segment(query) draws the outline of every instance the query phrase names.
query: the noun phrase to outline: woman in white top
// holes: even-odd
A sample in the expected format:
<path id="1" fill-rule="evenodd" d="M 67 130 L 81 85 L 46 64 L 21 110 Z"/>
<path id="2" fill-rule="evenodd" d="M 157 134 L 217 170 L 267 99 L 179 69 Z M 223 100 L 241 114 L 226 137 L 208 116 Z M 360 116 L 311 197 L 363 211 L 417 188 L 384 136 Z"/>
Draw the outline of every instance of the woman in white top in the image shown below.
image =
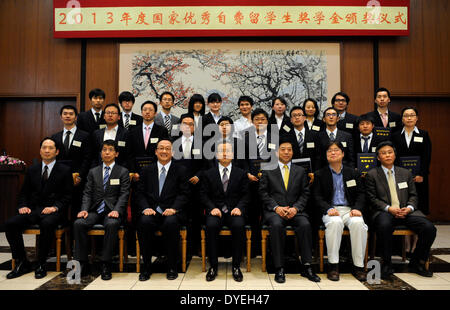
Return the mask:
<path id="1" fill-rule="evenodd" d="M 190 98 L 188 106 L 188 113 L 194 115 L 195 126 L 196 130 L 199 126 L 199 122 L 201 122 L 201 118 L 205 113 L 205 100 L 203 96 L 199 94 L 195 94 Z"/>
<path id="2" fill-rule="evenodd" d="M 305 112 L 306 118 L 305 123 L 305 127 L 308 130 L 316 131 L 317 132 L 322 130 L 326 127 L 322 120 L 318 119 L 318 116 L 320 112 L 320 110 L 318 106 L 317 101 L 311 98 L 307 98 L 303 103 L 303 108 Z"/>

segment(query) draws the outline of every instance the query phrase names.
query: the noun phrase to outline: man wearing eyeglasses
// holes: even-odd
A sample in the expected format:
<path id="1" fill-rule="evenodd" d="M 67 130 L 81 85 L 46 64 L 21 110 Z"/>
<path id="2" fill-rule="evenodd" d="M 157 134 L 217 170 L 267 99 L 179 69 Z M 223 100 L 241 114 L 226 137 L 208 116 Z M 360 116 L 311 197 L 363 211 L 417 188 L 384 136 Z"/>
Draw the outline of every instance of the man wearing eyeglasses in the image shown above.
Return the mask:
<path id="1" fill-rule="evenodd" d="M 104 117 L 106 124 L 105 128 L 96 130 L 92 135 L 92 145 L 93 147 L 92 152 L 93 156 L 91 166 L 92 168 L 101 164 L 101 157 L 100 155 L 102 147 L 103 141 L 110 140 L 115 141 L 118 147 L 119 156 L 116 160 L 116 163 L 122 166 L 127 166 L 127 162 L 128 154 L 127 150 L 128 136 L 128 131 L 124 128 L 119 126 L 118 123 L 121 114 L 119 106 L 116 104 L 112 103 L 105 106 L 104 113 Z"/>
<path id="2" fill-rule="evenodd" d="M 353 136 L 357 133 L 358 125 L 357 121 L 358 117 L 355 115 L 348 113 L 347 110 L 350 99 L 346 93 L 342 92 L 338 92 L 332 97 L 331 102 L 333 108 L 335 108 L 339 115 L 339 120 L 337 124 L 338 129 L 345 131 L 349 133 Z"/>
<path id="3" fill-rule="evenodd" d="M 324 111 L 323 116 L 323 120 L 326 125 L 326 130 L 317 133 L 318 155 L 319 153 L 318 165 L 316 165 L 320 168 L 327 166 L 328 164 L 326 153 L 327 148 L 330 142 L 339 142 L 343 145 L 344 149 L 345 156 L 343 161 L 344 165 L 354 168 L 355 166 L 355 161 L 353 157 L 354 149 L 352 135 L 349 133 L 339 129 L 337 126 L 339 120 L 339 116 L 338 112 L 335 108 L 329 107 Z"/>

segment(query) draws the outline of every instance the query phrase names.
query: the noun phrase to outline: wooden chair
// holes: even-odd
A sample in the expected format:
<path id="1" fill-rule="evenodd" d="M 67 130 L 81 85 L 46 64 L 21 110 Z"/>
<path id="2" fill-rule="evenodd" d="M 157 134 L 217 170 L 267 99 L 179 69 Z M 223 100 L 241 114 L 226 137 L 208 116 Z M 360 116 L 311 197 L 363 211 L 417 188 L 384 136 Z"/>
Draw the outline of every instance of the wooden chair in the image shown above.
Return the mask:
<path id="1" fill-rule="evenodd" d="M 251 272 L 251 234 L 252 236 L 251 230 L 251 226 L 246 225 L 245 227 L 246 233 L 246 243 L 247 265 L 247 272 Z M 202 272 L 206 272 L 206 226 L 202 226 L 201 235 L 201 244 L 202 264 Z M 230 229 L 226 226 L 222 226 L 222 227 L 219 233 L 220 236 L 231 236 L 232 234 Z"/>
<path id="2" fill-rule="evenodd" d="M 406 260 L 406 249 L 405 244 L 406 246 L 406 241 L 405 236 L 411 236 L 415 235 L 415 232 L 402 225 L 398 225 L 400 226 L 395 226 L 394 229 L 393 236 L 402 236 L 403 241 L 402 246 L 402 261 L 405 262 Z M 375 231 L 372 235 L 372 249 L 370 257 L 372 259 L 374 259 L 376 250 L 376 243 L 377 237 L 376 239 L 376 234 Z M 429 269 L 429 258 L 425 264 L 426 271 L 427 270 Z"/>
<path id="3" fill-rule="evenodd" d="M 69 231 L 70 230 L 69 226 L 65 225 L 59 225 L 55 231 L 56 247 L 56 271 L 60 273 L 61 267 L 61 249 L 62 235 L 65 234 L 65 241 L 66 249 L 68 260 L 71 260 L 72 255 L 71 251 Z M 38 237 L 40 234 L 40 229 L 39 225 L 32 225 L 23 231 L 23 234 L 27 234 L 36 235 L 36 255 L 38 250 Z M 16 268 L 15 267 L 15 261 L 16 260 L 12 259 L 12 269 Z"/>
<path id="4" fill-rule="evenodd" d="M 94 236 L 104 236 L 105 234 L 105 229 L 103 225 L 101 224 L 96 224 L 88 231 L 87 235 L 92 237 L 91 239 L 92 243 L 91 250 L 91 261 L 95 256 L 95 243 Z M 125 231 L 124 226 L 120 226 L 118 231 L 119 245 L 119 271 L 123 273 L 124 257 L 124 241 Z"/>
<path id="5" fill-rule="evenodd" d="M 186 226 L 181 226 L 180 229 L 181 246 L 182 262 L 182 273 L 186 272 L 187 250 L 187 230 Z M 138 235 L 136 231 L 136 272 L 140 273 L 140 249 Z M 154 234 L 157 236 L 162 236 L 162 231 L 158 231 Z"/>
<path id="6" fill-rule="evenodd" d="M 322 226 L 320 226 L 318 231 L 319 239 L 319 244 L 320 268 L 320 272 L 323 272 L 324 268 L 324 264 L 323 260 L 324 256 L 324 244 L 325 232 L 325 228 L 322 224 Z M 369 243 L 367 242 L 366 245 L 365 255 L 364 264 L 366 271 L 367 269 L 368 253 Z M 344 236 L 350 236 L 350 232 L 347 227 L 345 227 L 342 234 Z M 369 236 L 368 234 L 367 240 L 368 241 L 369 240 Z"/>
<path id="7" fill-rule="evenodd" d="M 266 270 L 266 265 L 267 245 L 267 238 L 270 234 L 269 228 L 267 225 L 263 225 L 261 231 L 261 237 L 262 235 L 261 244 L 262 264 L 262 271 L 265 272 Z M 295 232 L 293 227 L 291 226 L 286 226 L 286 236 L 295 236 Z"/>

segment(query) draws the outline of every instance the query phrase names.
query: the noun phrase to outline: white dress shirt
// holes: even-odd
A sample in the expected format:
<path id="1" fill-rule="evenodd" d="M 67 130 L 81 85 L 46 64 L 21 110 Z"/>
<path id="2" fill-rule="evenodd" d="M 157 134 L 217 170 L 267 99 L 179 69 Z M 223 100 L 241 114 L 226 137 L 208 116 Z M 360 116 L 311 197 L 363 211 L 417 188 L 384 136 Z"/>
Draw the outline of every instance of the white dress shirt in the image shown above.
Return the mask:
<path id="1" fill-rule="evenodd" d="M 69 146 L 72 145 L 72 142 L 77 129 L 77 128 L 75 125 L 72 129 L 68 130 L 65 127 L 63 130 L 63 134 L 62 139 L 63 145 L 65 140 L 66 134 L 69 130 L 71 133 L 71 135 L 69 137 Z"/>
<path id="2" fill-rule="evenodd" d="M 115 141 L 117 133 L 118 127 L 120 126 L 116 125 L 115 127 L 111 129 L 105 128 L 104 138 L 104 142 L 106 140 L 113 140 Z"/>
<path id="3" fill-rule="evenodd" d="M 382 168 L 384 173 L 386 177 L 386 179 L 389 185 L 388 176 L 389 178 L 388 173 L 389 169 L 381 165 L 381 169 Z M 390 170 L 394 181 L 394 184 L 397 184 L 395 180 L 395 171 L 394 167 Z M 406 206 L 411 209 L 412 213 L 414 211 L 414 207 L 410 205 Z M 392 206 L 388 205 L 385 209 L 386 212 L 388 212 L 388 209 Z M 398 196 L 398 193 L 397 194 Z"/>
<path id="4" fill-rule="evenodd" d="M 405 133 L 405 138 L 408 148 L 409 148 L 413 135 L 413 134 L 415 131 L 418 135 L 419 133 L 419 131 L 417 127 L 415 126 L 412 132 L 410 133 L 412 134 L 408 134 L 408 132 L 404 129 L 406 128 L 403 128 L 401 134 Z"/>
<path id="5" fill-rule="evenodd" d="M 360 136 L 361 150 L 365 149 L 364 148 L 364 143 L 365 141 L 363 140 L 363 136 L 361 133 Z M 368 142 L 368 147 L 370 147 L 371 141 L 373 137 L 373 133 L 371 133 L 367 136 L 369 137 Z M 369 148 L 369 152 L 370 154 L 370 150 Z"/>
<path id="6" fill-rule="evenodd" d="M 239 138 L 243 138 L 243 131 L 248 128 L 252 126 L 252 122 L 246 118 L 242 116 L 239 119 L 234 122 L 234 129 L 235 129 L 234 133 L 234 137 Z"/>

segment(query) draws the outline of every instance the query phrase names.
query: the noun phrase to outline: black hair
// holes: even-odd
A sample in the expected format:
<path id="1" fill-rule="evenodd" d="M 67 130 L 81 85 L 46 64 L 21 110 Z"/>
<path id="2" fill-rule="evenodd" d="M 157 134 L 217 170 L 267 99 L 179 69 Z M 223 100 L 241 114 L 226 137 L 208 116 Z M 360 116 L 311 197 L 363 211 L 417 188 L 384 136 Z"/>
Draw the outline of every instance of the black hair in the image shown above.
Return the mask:
<path id="1" fill-rule="evenodd" d="M 316 110 L 314 114 L 314 118 L 317 118 L 320 112 L 320 110 L 318 104 L 316 100 L 312 98 L 309 98 L 305 99 L 302 105 L 303 110 L 304 110 L 306 116 L 305 107 L 307 102 L 309 101 L 313 102 L 314 106 Z"/>
<path id="2" fill-rule="evenodd" d="M 378 144 L 376 148 L 376 153 L 378 157 L 379 155 L 379 150 L 384 147 L 387 146 L 389 146 L 393 148 L 395 155 L 397 155 L 396 149 L 394 145 L 391 141 L 387 140 L 385 141 L 384 141 Z"/>
<path id="3" fill-rule="evenodd" d="M 347 103 L 347 105 L 349 104 L 350 100 L 349 96 L 345 93 L 343 92 L 339 92 L 335 94 L 334 95 L 331 100 L 331 103 L 333 107 L 336 99 L 336 98 L 338 95 L 344 97 Z"/>
<path id="4" fill-rule="evenodd" d="M 416 115 L 416 116 L 420 116 L 419 115 L 417 108 L 411 106 L 403 108 L 401 112 L 401 116 L 403 117 L 404 112 L 407 110 L 411 109 L 415 111 Z"/>
<path id="5" fill-rule="evenodd" d="M 366 121 L 368 121 L 372 123 L 373 124 L 374 124 L 374 120 L 372 116 L 369 114 L 362 114 L 358 119 L 358 126 L 361 122 Z"/>
<path id="6" fill-rule="evenodd" d="M 145 101 L 145 102 L 141 104 L 141 112 L 143 108 L 146 104 L 150 104 L 153 105 L 153 106 L 155 110 L 155 114 L 157 111 L 157 104 L 155 102 L 149 100 Z"/>
<path id="7" fill-rule="evenodd" d="M 292 119 L 292 112 L 296 110 L 301 110 L 303 113 L 305 117 L 306 115 L 304 108 L 300 106 L 296 106 L 292 107 L 289 114 Z"/>
<path id="8" fill-rule="evenodd" d="M 184 113 L 186 114 L 182 114 L 180 117 L 180 121 L 178 122 L 182 123 L 182 121 L 186 118 L 193 118 L 191 119 L 195 120 L 195 118 L 193 114 L 189 113 Z"/>
<path id="9" fill-rule="evenodd" d="M 40 148 L 41 148 L 43 144 L 46 140 L 50 140 L 54 142 L 56 149 L 59 150 L 58 144 L 54 138 L 50 137 L 47 137 L 43 138 L 40 142 Z"/>
<path id="10" fill-rule="evenodd" d="M 76 107 L 72 105 L 64 105 L 60 110 L 60 115 L 62 115 L 63 111 L 63 110 L 67 109 L 68 110 L 73 110 L 76 116 L 78 115 L 78 111 Z"/>
<path id="11" fill-rule="evenodd" d="M 332 141 L 328 143 L 326 148 L 327 152 L 329 148 L 334 145 L 338 147 L 343 153 L 345 152 L 344 149 L 344 147 L 342 143 L 338 141 Z"/>
<path id="12" fill-rule="evenodd" d="M 104 91 L 103 90 L 98 88 L 95 88 L 93 89 L 89 92 L 89 98 L 91 101 L 93 97 L 102 97 L 104 100 L 106 96 Z"/>
<path id="13" fill-rule="evenodd" d="M 279 141 L 278 150 L 279 148 L 283 143 L 287 143 L 291 144 L 291 147 L 295 147 L 294 146 L 291 140 L 287 137 L 285 136 L 281 136 L 283 137 L 280 137 Z"/>
<path id="14" fill-rule="evenodd" d="M 323 113 L 323 118 L 325 118 L 326 113 L 328 110 L 332 110 L 336 111 L 337 115 L 338 114 L 337 110 L 333 107 L 328 107 Z"/>
<path id="15" fill-rule="evenodd" d="M 266 111 L 261 108 L 259 108 L 255 109 L 252 113 L 251 116 L 252 122 L 253 120 L 256 115 L 262 114 L 266 117 L 267 121 L 269 119 L 268 114 Z"/>
<path id="16" fill-rule="evenodd" d="M 217 93 L 213 93 L 209 95 L 207 101 L 208 103 L 215 102 L 222 102 L 222 100 L 221 96 Z"/>
<path id="17" fill-rule="evenodd" d="M 223 116 L 218 120 L 217 124 L 219 125 L 222 121 L 227 121 L 231 124 L 233 124 L 233 120 L 229 117 L 227 116 Z"/>
<path id="18" fill-rule="evenodd" d="M 166 91 L 161 94 L 159 99 L 160 99 L 161 102 L 163 97 L 165 95 L 170 95 L 172 99 L 172 101 L 175 101 L 175 97 L 174 94 L 168 91 Z"/>
<path id="19" fill-rule="evenodd" d="M 205 113 L 205 100 L 203 96 L 199 94 L 195 94 L 193 95 L 192 95 L 189 101 L 188 108 L 188 113 L 193 114 L 194 114 L 194 105 L 197 101 L 198 102 L 202 103 L 202 107 L 200 111 L 200 115 L 204 115 Z"/>
<path id="20" fill-rule="evenodd" d="M 240 96 L 238 100 L 238 107 L 239 107 L 241 102 L 244 101 L 245 101 L 249 102 L 252 107 L 254 105 L 254 101 L 253 100 L 250 96 L 247 96 L 243 95 L 245 96 Z"/>
<path id="21" fill-rule="evenodd" d="M 118 150 L 118 146 L 116 142 L 117 141 L 115 141 L 111 139 L 107 139 L 109 140 L 104 140 L 102 143 L 102 150 L 105 145 L 108 146 L 113 146 L 114 149 L 115 151 L 116 152 L 120 151 Z"/>
<path id="22" fill-rule="evenodd" d="M 121 112 L 120 113 L 120 109 L 119 106 L 115 103 L 111 103 L 107 104 L 104 108 L 104 114 L 106 110 L 106 109 L 110 107 L 115 107 L 117 109 L 119 116 Z"/>
<path id="23" fill-rule="evenodd" d="M 391 96 L 390 95 L 390 91 L 387 89 L 383 87 L 379 88 L 375 91 L 374 99 L 375 98 L 376 100 L 377 95 L 379 92 L 383 92 L 383 91 L 387 92 L 389 100 Z"/>
<path id="24" fill-rule="evenodd" d="M 124 92 L 121 92 L 118 98 L 119 103 L 121 104 L 123 100 L 124 101 L 132 101 L 134 105 L 135 101 L 135 98 L 133 94 L 131 92 L 127 91 L 122 91 Z"/>

